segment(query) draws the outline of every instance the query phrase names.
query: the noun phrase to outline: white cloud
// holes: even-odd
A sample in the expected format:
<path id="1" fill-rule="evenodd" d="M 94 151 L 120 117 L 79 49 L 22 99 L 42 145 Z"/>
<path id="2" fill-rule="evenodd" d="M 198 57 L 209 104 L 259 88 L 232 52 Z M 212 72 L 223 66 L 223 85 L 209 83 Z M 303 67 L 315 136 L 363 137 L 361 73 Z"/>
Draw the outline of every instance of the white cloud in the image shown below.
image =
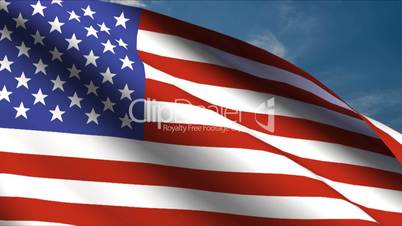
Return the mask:
<path id="1" fill-rule="evenodd" d="M 402 90 L 394 90 L 392 91 L 385 91 L 367 94 L 362 94 L 353 98 L 351 98 L 348 102 L 354 109 L 366 115 L 382 122 L 400 132 L 402 128 L 402 118 L 399 113 L 397 109 L 402 109 L 402 102 L 399 100 L 402 95 Z"/>
<path id="2" fill-rule="evenodd" d="M 139 0 L 104 0 L 108 2 L 115 3 L 125 5 L 137 7 L 144 8 L 147 6 L 143 1 Z"/>
<path id="3" fill-rule="evenodd" d="M 317 39 L 317 33 L 320 29 L 319 16 L 319 10 L 315 7 L 310 5 L 306 6 L 301 9 L 292 2 L 279 2 L 275 8 L 277 15 L 275 22 L 276 26 L 274 33 L 271 29 L 266 29 L 259 33 L 254 32 L 253 35 L 249 36 L 249 42 L 253 44 L 269 51 L 280 57 L 292 62 L 297 63 L 297 61 L 304 58 L 309 53 L 311 48 L 315 48 Z"/>
<path id="4" fill-rule="evenodd" d="M 402 90 L 400 91 L 394 91 L 382 92 L 366 94 L 362 94 L 350 99 L 348 102 L 350 104 L 358 111 L 369 116 L 375 116 L 384 113 L 384 110 L 388 109 L 401 108 L 402 106 L 402 102 L 399 100 L 402 95 Z"/>
<path id="5" fill-rule="evenodd" d="M 277 19 L 279 27 L 277 34 L 284 38 L 287 49 L 287 59 L 295 63 L 299 60 L 304 58 L 309 53 L 311 48 L 315 48 L 317 40 L 317 33 L 320 29 L 319 15 L 319 11 L 315 7 L 310 5 L 306 6 L 301 9 L 292 2 L 282 2 L 278 10 L 279 15 Z"/>
<path id="6" fill-rule="evenodd" d="M 285 57 L 286 53 L 286 49 L 282 42 L 278 40 L 278 39 L 273 33 L 269 31 L 266 31 L 262 33 L 257 35 L 252 35 L 249 41 L 249 43 L 250 43 L 266 50 L 280 57 Z"/>
<path id="7" fill-rule="evenodd" d="M 316 8 L 310 6 L 306 7 L 302 10 L 296 7 L 294 3 L 288 2 L 284 2 L 279 8 L 279 22 L 282 28 L 282 32 L 301 33 L 304 35 L 306 35 L 312 32 L 312 30 L 317 29 L 319 22 L 317 16 Z"/>
<path id="8" fill-rule="evenodd" d="M 380 109 L 379 109 L 382 99 L 383 98 L 379 95 L 373 94 L 369 94 L 367 95 L 359 96 L 352 99 L 349 102 L 355 109 L 361 112 L 370 116 L 377 114 Z"/>

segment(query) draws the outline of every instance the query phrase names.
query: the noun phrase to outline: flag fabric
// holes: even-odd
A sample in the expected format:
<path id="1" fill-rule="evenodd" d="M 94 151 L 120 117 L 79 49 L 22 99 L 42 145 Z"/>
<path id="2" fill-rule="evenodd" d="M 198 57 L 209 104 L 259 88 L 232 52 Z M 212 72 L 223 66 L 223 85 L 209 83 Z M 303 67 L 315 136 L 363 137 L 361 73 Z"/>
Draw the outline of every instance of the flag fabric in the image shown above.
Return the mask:
<path id="1" fill-rule="evenodd" d="M 0 0 L 0 225 L 43 225 L 62 224 L 85 225 L 402 225 L 402 197 L 401 134 L 353 109 L 328 88 L 303 70 L 263 50 L 222 34 L 142 9 L 94 1 L 18 1 Z"/>

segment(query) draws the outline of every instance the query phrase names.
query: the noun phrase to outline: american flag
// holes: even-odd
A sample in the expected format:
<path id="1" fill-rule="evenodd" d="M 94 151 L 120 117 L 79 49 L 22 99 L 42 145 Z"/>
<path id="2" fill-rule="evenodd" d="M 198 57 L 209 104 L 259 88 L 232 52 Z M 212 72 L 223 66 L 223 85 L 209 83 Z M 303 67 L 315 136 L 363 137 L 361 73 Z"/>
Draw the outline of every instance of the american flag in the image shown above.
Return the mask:
<path id="1" fill-rule="evenodd" d="M 44 225 L 51 224 L 98 225 L 402 225 L 402 166 L 398 160 L 402 159 L 402 137 L 400 133 L 355 111 L 332 91 L 303 70 L 263 50 L 222 34 L 139 8 L 94 1 L 18 1 L 0 0 L 0 225 Z"/>

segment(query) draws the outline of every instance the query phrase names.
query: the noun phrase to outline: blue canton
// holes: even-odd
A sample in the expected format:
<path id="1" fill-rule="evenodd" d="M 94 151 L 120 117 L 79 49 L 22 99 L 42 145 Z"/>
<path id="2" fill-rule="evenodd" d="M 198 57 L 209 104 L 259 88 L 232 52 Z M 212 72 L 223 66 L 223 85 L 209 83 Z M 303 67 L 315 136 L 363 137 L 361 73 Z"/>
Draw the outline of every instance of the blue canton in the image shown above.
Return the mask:
<path id="1" fill-rule="evenodd" d="M 129 115 L 129 105 L 136 99 L 144 98 L 145 80 L 143 65 L 137 54 L 136 45 L 140 9 L 95 1 L 9 1 L 0 0 L 0 127 L 112 136 L 143 139 L 143 124 L 132 121 Z M 133 113 L 136 118 L 143 119 L 144 109 L 142 105 L 136 104 Z"/>

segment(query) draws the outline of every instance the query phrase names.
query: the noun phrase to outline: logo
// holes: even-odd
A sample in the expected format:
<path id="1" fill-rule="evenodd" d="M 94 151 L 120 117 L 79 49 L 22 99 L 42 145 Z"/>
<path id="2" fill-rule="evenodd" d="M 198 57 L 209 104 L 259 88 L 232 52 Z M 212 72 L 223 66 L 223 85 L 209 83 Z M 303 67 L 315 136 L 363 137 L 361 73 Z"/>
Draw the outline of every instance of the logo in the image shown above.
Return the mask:
<path id="1" fill-rule="evenodd" d="M 163 130 L 169 132 L 183 132 L 193 131 L 214 132 L 219 131 L 223 133 L 233 129 L 221 127 L 218 125 L 191 125 L 192 117 L 196 121 L 198 121 L 196 117 L 203 117 L 196 115 L 190 115 L 186 112 L 180 112 L 180 109 L 186 109 L 186 107 L 195 107 L 199 108 L 199 111 L 211 111 L 217 114 L 217 117 L 223 117 L 241 125 L 242 126 L 246 126 L 251 123 L 254 123 L 267 132 L 273 133 L 275 128 L 275 98 L 272 97 L 258 105 L 254 110 L 249 112 L 237 110 L 230 109 L 215 105 L 193 105 L 190 100 L 182 99 L 176 99 L 174 103 L 160 102 L 150 99 L 137 99 L 132 102 L 129 107 L 129 115 L 132 121 L 136 123 L 155 122 L 157 125 L 157 129 Z M 140 105 L 144 106 L 144 116 L 138 117 L 133 113 L 135 108 Z M 251 122 L 253 118 L 247 117 L 243 117 L 243 114 L 253 114 L 254 111 L 254 122 Z M 183 108 L 172 108 L 172 104 L 176 104 Z"/>

